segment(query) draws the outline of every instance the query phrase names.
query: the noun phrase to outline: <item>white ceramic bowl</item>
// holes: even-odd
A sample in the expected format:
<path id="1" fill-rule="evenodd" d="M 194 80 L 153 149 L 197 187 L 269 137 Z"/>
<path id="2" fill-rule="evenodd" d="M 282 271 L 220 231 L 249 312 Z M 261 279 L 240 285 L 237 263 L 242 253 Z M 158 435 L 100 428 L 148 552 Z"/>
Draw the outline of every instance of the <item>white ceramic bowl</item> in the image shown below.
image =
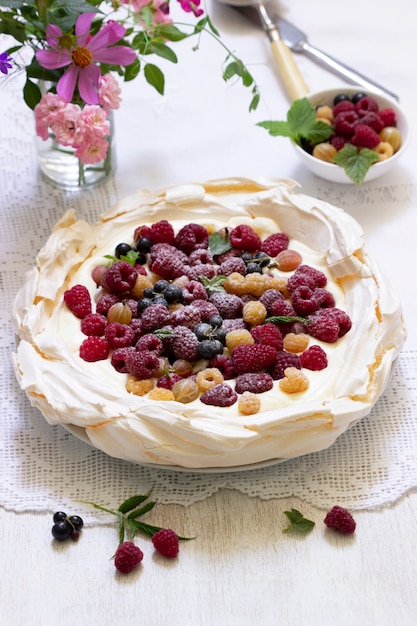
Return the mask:
<path id="1" fill-rule="evenodd" d="M 400 105 L 393 99 L 379 95 L 369 90 L 365 90 L 359 86 L 353 86 L 349 87 L 340 87 L 311 93 L 307 96 L 315 108 L 318 104 L 326 104 L 332 106 L 334 97 L 340 93 L 344 93 L 351 97 L 356 93 L 361 92 L 373 97 L 378 102 L 380 109 L 385 108 L 392 108 L 396 113 L 397 121 L 397 125 L 402 137 L 402 143 L 400 149 L 389 158 L 371 165 L 365 177 L 364 182 L 373 180 L 384 175 L 394 167 L 405 152 L 409 137 L 409 125 L 404 112 Z M 341 166 L 323 161 L 313 156 L 294 143 L 294 147 L 298 156 L 305 166 L 316 175 L 331 182 L 353 184 L 353 182 L 347 175 Z"/>

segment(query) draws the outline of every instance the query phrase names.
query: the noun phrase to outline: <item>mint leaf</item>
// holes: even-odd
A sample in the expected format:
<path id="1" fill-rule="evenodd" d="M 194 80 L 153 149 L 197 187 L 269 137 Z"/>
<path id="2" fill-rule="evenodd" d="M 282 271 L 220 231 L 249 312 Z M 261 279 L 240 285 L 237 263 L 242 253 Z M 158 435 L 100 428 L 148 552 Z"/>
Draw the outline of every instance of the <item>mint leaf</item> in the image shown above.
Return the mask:
<path id="1" fill-rule="evenodd" d="M 277 324 L 284 323 L 288 323 L 299 322 L 307 324 L 312 323 L 306 318 L 305 318 L 298 316 L 272 316 L 265 319 L 265 322 L 269 322 Z"/>
<path id="2" fill-rule="evenodd" d="M 223 234 L 217 231 L 209 236 L 209 248 L 213 256 L 219 255 L 223 254 L 232 248 L 230 241 L 230 237 L 228 232 L 226 230 Z"/>
<path id="3" fill-rule="evenodd" d="M 287 114 L 287 121 L 271 121 L 261 122 L 256 125 L 267 129 L 272 136 L 283 136 L 291 138 L 296 144 L 301 145 L 303 139 L 312 143 L 319 143 L 324 141 L 330 137 L 334 131 L 332 127 L 324 122 L 316 118 L 315 110 L 310 101 L 306 98 L 302 98 L 294 101 Z"/>
<path id="4" fill-rule="evenodd" d="M 146 494 L 142 495 L 136 495 L 131 497 L 126 500 L 119 506 L 118 511 L 124 514 L 134 509 L 147 499 L 150 495 L 153 489 L 150 489 Z"/>
<path id="5" fill-rule="evenodd" d="M 346 144 L 341 150 L 337 152 L 333 160 L 334 163 L 344 168 L 346 173 L 356 185 L 360 185 L 363 181 L 371 165 L 379 159 L 378 154 L 374 151 L 367 148 L 362 148 L 360 149 L 351 144 Z"/>
<path id="6" fill-rule="evenodd" d="M 286 533 L 293 530 L 301 534 L 305 534 L 311 531 L 315 525 L 314 522 L 305 518 L 301 512 L 293 508 L 289 511 L 284 511 L 284 513 L 287 517 L 291 525 L 285 529 L 281 532 Z"/>
<path id="7" fill-rule="evenodd" d="M 222 286 L 227 277 L 226 276 L 218 275 L 210 279 L 203 275 L 199 276 L 199 280 L 204 286 L 206 290 L 209 294 L 216 292 L 224 292 L 225 290 L 223 286 Z"/>

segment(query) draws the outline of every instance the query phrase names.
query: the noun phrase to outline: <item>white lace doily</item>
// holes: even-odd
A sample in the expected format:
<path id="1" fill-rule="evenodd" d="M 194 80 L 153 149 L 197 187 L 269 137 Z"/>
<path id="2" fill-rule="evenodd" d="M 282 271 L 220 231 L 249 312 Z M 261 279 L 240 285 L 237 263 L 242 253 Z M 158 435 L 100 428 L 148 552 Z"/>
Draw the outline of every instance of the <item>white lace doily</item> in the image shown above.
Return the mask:
<path id="1" fill-rule="evenodd" d="M 10 320 L 10 306 L 27 270 L 33 265 L 35 257 L 56 222 L 68 208 L 74 207 L 80 217 L 93 221 L 119 197 L 116 181 L 112 180 L 95 190 L 76 194 L 66 194 L 49 186 L 37 177 L 30 114 L 23 106 L 7 107 L 7 123 L 0 127 L 1 154 L 0 159 L 0 211 L 2 242 L 0 249 L 0 360 L 1 370 L 0 393 L 1 410 L 0 417 L 0 505 L 14 511 L 51 511 L 62 507 L 82 509 L 81 500 L 94 501 L 109 507 L 117 506 L 125 498 L 153 487 L 158 502 L 188 505 L 209 496 L 222 488 L 236 489 L 248 495 L 265 499 L 295 496 L 325 510 L 336 502 L 352 509 L 379 507 L 393 502 L 409 490 L 417 487 L 417 393 L 417 352 L 405 350 L 400 356 L 390 384 L 370 415 L 346 432 L 330 449 L 269 467 L 250 471 L 214 474 L 166 471 L 138 466 L 111 458 L 80 441 L 60 427 L 49 426 L 39 412 L 32 408 L 15 380 L 11 359 L 15 341 Z M 385 188 L 380 185 L 382 195 L 377 199 L 381 206 L 411 192 L 411 187 Z M 366 205 L 371 196 L 349 187 L 355 206 Z M 324 185 L 318 197 L 340 205 L 338 197 L 326 197 L 329 187 Z M 83 517 L 97 519 L 97 513 L 86 507 Z M 6 102 L 0 102 L 0 113 L 6 114 Z M 334 195 L 338 187 L 332 187 Z"/>

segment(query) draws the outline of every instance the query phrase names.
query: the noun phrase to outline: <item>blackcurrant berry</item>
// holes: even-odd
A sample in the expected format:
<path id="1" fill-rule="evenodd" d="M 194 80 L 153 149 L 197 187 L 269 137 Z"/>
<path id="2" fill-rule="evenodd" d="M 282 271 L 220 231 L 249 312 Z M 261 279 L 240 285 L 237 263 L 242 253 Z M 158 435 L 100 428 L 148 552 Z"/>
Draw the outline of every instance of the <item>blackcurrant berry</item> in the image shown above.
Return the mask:
<path id="1" fill-rule="evenodd" d="M 366 97 L 366 94 L 362 92 L 357 92 L 359 93 L 354 94 L 351 99 L 354 104 L 355 104 L 360 100 L 365 97 Z"/>
<path id="2" fill-rule="evenodd" d="M 72 528 L 68 521 L 57 521 L 52 527 L 51 531 L 54 538 L 59 541 L 63 541 L 67 539 L 70 535 L 73 529 Z"/>
<path id="3" fill-rule="evenodd" d="M 115 254 L 116 258 L 120 258 L 121 256 L 125 256 L 129 253 L 128 252 L 132 250 L 132 248 L 129 244 L 125 243 L 120 243 L 116 246 L 115 250 Z"/>
<path id="4" fill-rule="evenodd" d="M 76 515 L 73 515 L 68 518 L 69 523 L 73 526 L 75 530 L 80 531 L 83 526 L 83 520 L 80 516 Z"/>
<path id="5" fill-rule="evenodd" d="M 145 254 L 150 251 L 151 247 L 152 247 L 152 243 L 150 239 L 146 237 L 141 237 L 136 244 L 136 250 Z"/>
<path id="6" fill-rule="evenodd" d="M 55 523 L 61 521 L 66 520 L 67 516 L 67 514 L 66 513 L 62 511 L 57 511 L 53 516 L 53 520 Z"/>
<path id="7" fill-rule="evenodd" d="M 165 289 L 169 286 L 170 283 L 166 280 L 163 279 L 156 281 L 153 288 L 155 292 L 160 293 L 164 293 Z"/>
<path id="8" fill-rule="evenodd" d="M 182 298 L 182 293 L 181 289 L 178 285 L 174 285 L 170 284 L 166 288 L 164 292 L 164 296 L 167 301 L 170 302 L 180 302 Z"/>

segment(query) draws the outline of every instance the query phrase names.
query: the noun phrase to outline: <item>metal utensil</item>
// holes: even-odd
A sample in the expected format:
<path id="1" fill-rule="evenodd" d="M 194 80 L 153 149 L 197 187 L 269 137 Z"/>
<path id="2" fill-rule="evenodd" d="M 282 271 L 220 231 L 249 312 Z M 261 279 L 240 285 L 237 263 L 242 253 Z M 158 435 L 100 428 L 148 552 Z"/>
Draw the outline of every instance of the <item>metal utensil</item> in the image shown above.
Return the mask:
<path id="1" fill-rule="evenodd" d="M 261 25 L 269 38 L 273 55 L 280 72 L 282 79 L 290 97 L 294 100 L 301 98 L 307 94 L 309 90 L 290 50 L 280 35 L 279 28 L 272 20 L 269 14 L 269 10 L 261 0 L 218 0 L 221 2 L 230 5 L 239 10 L 249 8 L 253 10 L 257 18 L 257 23 Z"/>
<path id="2" fill-rule="evenodd" d="M 294 53 L 302 53 L 327 69 L 351 83 L 377 92 L 384 95 L 399 101 L 399 96 L 372 80 L 368 78 L 309 43 L 306 34 L 298 28 L 286 20 L 280 17 L 276 11 L 272 9 L 269 12 L 270 19 L 279 27 L 280 33 L 286 44 Z M 260 24 L 259 17 L 254 9 L 250 7 L 242 8 L 242 12 L 253 21 Z"/>

